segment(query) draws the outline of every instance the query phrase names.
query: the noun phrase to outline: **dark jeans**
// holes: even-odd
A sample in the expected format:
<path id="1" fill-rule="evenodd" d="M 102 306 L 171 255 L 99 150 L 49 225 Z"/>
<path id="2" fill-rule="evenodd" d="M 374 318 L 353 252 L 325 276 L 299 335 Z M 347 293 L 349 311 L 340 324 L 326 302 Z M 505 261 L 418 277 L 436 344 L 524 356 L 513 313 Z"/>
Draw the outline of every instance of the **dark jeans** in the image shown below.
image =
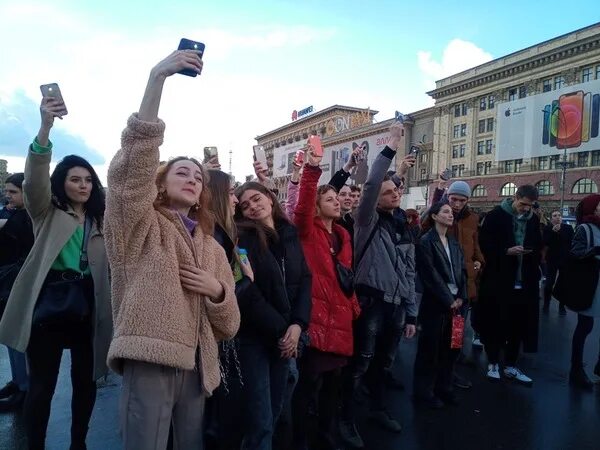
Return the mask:
<path id="1" fill-rule="evenodd" d="M 24 392 L 28 390 L 29 382 L 29 378 L 27 373 L 26 360 L 26 355 L 11 348 L 7 347 L 11 370 L 12 377 L 12 381 L 18 385 L 19 390 Z"/>
<path id="2" fill-rule="evenodd" d="M 592 331 L 594 324 L 594 318 L 589 316 L 578 314 L 578 322 L 572 338 L 572 347 L 571 366 L 575 368 L 582 367 L 583 365 L 583 357 L 585 342 L 587 337 Z M 599 360 L 600 362 L 600 355 Z"/>
<path id="3" fill-rule="evenodd" d="M 294 440 L 297 448 L 303 448 L 303 444 L 312 449 L 318 440 L 314 432 L 315 428 L 321 435 L 329 435 L 333 432 L 338 410 L 341 391 L 341 368 L 334 369 L 324 372 L 316 372 L 300 365 L 300 376 L 293 400 Z M 314 425 L 316 419 L 316 428 Z"/>
<path id="4" fill-rule="evenodd" d="M 547 264 L 546 276 L 546 280 L 544 284 L 544 302 L 547 306 L 549 304 L 552 297 L 552 292 L 559 270 L 559 261 L 548 261 Z"/>
<path id="5" fill-rule="evenodd" d="M 37 327 L 33 329 L 27 351 L 27 357 L 29 365 L 29 388 L 24 407 L 29 445 L 30 450 L 44 449 L 44 445 L 50 412 L 51 401 L 55 390 L 63 349 L 70 349 L 71 361 L 72 403 L 71 449 L 84 449 L 90 420 L 96 397 L 96 383 L 93 378 L 94 355 L 92 341 L 92 328 L 88 322 L 75 325 L 62 325 L 60 329 Z"/>
<path id="6" fill-rule="evenodd" d="M 283 407 L 288 385 L 289 361 L 281 358 L 276 347 L 268 348 L 261 342 L 252 338 L 240 337 L 240 361 L 244 386 L 242 390 L 242 415 L 244 435 L 241 450 L 271 450 L 273 446 L 273 437 L 275 426 Z"/>
<path id="7" fill-rule="evenodd" d="M 498 364 L 500 360 L 500 352 L 504 348 L 505 366 L 515 366 L 519 355 L 520 350 L 525 334 L 526 327 L 528 326 L 526 316 L 524 313 L 524 306 L 527 302 L 527 297 L 524 290 L 514 289 L 507 299 L 506 311 L 503 312 L 506 316 L 494 323 L 491 330 L 484 330 L 484 340 L 485 350 L 490 364 Z"/>
<path id="8" fill-rule="evenodd" d="M 377 380 L 384 380 L 387 372 L 391 370 L 403 331 L 402 317 L 404 311 L 401 306 L 370 298 L 361 297 L 362 312 L 354 326 L 354 354 L 348 366 L 344 371 L 343 390 L 343 419 L 354 422 L 356 415 L 356 394 L 363 377 L 372 364 L 372 377 Z M 385 402 L 387 395 L 387 383 L 379 382 L 373 384 L 371 394 L 372 410 L 385 410 Z"/>
<path id="9" fill-rule="evenodd" d="M 460 350 L 450 348 L 451 338 L 452 320 L 450 314 L 424 318 L 420 321 L 422 329 L 419 336 L 418 347 L 414 367 L 414 395 L 423 398 L 430 398 L 436 393 L 450 393 L 453 389 L 453 374 L 454 364 Z"/>

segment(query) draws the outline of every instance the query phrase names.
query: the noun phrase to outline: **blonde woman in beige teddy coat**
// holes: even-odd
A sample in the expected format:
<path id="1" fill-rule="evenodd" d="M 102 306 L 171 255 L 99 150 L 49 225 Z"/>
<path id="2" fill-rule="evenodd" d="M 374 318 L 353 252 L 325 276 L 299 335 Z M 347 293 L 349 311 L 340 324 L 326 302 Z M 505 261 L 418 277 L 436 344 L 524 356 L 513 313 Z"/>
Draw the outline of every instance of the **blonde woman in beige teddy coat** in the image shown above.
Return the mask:
<path id="1" fill-rule="evenodd" d="M 176 51 L 152 69 L 139 112 L 131 116 L 122 135 L 122 147 L 112 160 L 108 174 L 109 189 L 105 219 L 106 245 L 112 272 L 112 295 L 114 335 L 108 354 L 108 365 L 124 377 L 120 403 L 121 427 L 124 448 L 137 450 L 166 448 L 170 424 L 173 428 L 174 447 L 181 449 L 201 449 L 204 401 L 220 383 L 217 341 L 234 337 L 239 327 L 240 316 L 234 292 L 234 279 L 223 249 L 212 237 L 211 214 L 208 210 L 207 173 L 195 159 L 180 157 L 160 166 L 159 156 L 165 125 L 157 116 L 165 79 L 186 68 L 201 72 L 202 62 L 198 53 L 190 51 Z"/>

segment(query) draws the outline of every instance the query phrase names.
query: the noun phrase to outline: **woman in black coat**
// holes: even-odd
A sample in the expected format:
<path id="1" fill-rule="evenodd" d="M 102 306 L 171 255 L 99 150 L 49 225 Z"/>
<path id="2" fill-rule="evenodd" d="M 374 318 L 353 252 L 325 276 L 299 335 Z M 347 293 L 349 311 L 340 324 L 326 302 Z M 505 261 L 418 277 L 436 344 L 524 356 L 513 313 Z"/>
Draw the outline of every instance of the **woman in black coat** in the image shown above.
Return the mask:
<path id="1" fill-rule="evenodd" d="M 458 312 L 467 296 L 467 279 L 464 262 L 464 256 L 458 241 L 446 234 L 454 219 L 451 207 L 443 201 L 432 206 L 429 212 L 435 226 L 421 237 L 416 254 L 417 272 L 423 285 L 423 294 L 419 314 L 419 319 L 422 329 L 420 334 L 414 368 L 414 393 L 415 401 L 424 403 L 435 410 L 447 404 L 456 404 L 457 400 L 452 389 L 454 363 L 459 351 L 451 348 L 452 316 Z"/>
<path id="2" fill-rule="evenodd" d="M 239 333 L 241 370 L 244 382 L 243 421 L 244 437 L 241 450 L 271 450 L 275 424 L 282 410 L 288 389 L 288 376 L 291 359 L 297 357 L 301 332 L 307 329 L 310 318 L 311 304 L 311 278 L 296 229 L 287 219 L 274 195 L 259 183 L 247 182 L 236 191 L 239 202 L 236 208 L 236 220 L 239 234 L 238 247 L 246 250 L 254 273 L 254 281 L 244 278 L 236 292 L 241 315 L 241 324 Z"/>
<path id="3" fill-rule="evenodd" d="M 7 178 L 5 182 L 5 192 L 8 202 L 5 208 L 0 211 L 0 318 L 1 318 L 13 284 L 23 264 L 33 245 L 34 239 L 31 220 L 24 206 L 22 188 L 24 173 L 16 173 Z M 13 411 L 23 403 L 28 386 L 28 379 L 25 355 L 13 349 L 8 348 L 9 359 L 11 368 L 12 379 L 0 391 L 0 412 Z"/>

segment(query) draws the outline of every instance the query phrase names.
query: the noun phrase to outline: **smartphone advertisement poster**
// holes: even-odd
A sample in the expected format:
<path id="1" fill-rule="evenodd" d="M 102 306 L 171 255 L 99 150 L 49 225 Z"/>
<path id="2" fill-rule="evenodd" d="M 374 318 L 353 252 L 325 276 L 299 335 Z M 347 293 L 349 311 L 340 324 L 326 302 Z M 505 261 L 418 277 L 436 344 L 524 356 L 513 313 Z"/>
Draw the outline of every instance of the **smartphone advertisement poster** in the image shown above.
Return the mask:
<path id="1" fill-rule="evenodd" d="M 496 161 L 538 157 L 560 154 L 566 149 L 569 153 L 595 150 L 600 149 L 600 80 L 594 80 L 535 95 L 531 95 L 521 99 L 497 104 L 496 149 Z"/>

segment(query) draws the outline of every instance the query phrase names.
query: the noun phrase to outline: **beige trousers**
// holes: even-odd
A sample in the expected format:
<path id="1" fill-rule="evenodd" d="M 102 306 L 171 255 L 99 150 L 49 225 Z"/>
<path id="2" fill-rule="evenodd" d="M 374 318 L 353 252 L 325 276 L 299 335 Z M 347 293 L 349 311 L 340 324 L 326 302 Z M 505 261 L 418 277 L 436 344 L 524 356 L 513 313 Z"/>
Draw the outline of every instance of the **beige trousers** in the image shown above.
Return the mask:
<path id="1" fill-rule="evenodd" d="M 205 398 L 199 373 L 140 361 L 126 360 L 124 364 L 123 382 L 119 408 L 123 450 L 166 450 L 171 423 L 173 427 L 173 442 L 174 450 L 201 450 L 203 446 L 203 419 Z"/>

